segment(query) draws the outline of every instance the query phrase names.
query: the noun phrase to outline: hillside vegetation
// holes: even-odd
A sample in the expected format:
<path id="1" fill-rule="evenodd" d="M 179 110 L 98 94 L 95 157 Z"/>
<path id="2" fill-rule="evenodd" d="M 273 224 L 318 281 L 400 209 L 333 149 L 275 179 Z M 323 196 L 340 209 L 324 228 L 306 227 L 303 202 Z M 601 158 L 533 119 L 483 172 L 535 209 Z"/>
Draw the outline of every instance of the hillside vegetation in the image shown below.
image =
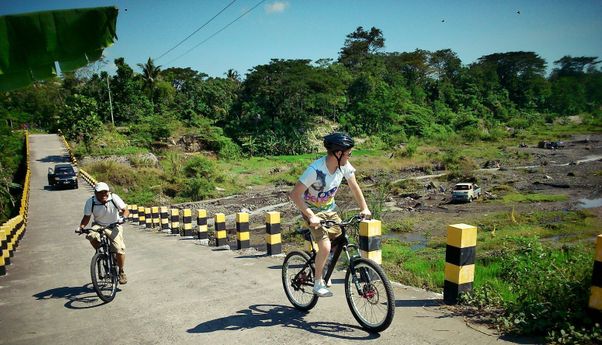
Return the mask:
<path id="1" fill-rule="evenodd" d="M 548 63 L 534 51 L 500 52 L 483 56 L 465 65 L 452 50 L 397 52 L 383 52 L 386 40 L 380 29 L 359 27 L 345 38 L 337 60 L 276 59 L 250 69 L 244 77 L 232 69 L 220 77 L 209 77 L 201 71 L 179 67 L 163 69 L 151 59 L 139 64 L 139 74 L 122 58 L 115 59 L 116 73 L 99 72 L 102 63 L 26 88 L 0 94 L 0 149 L 0 221 L 6 220 L 14 209 L 12 202 L 19 193 L 19 170 L 23 139 L 17 129 L 27 126 L 35 131 L 52 132 L 62 131 L 74 148 L 81 165 L 96 178 L 107 182 L 131 204 L 175 204 L 245 193 L 251 187 L 290 189 L 309 162 L 322 154 L 321 137 L 333 130 L 348 131 L 358 142 L 352 160 L 375 216 L 382 219 L 386 237 L 383 241 L 384 266 L 391 277 L 400 282 L 441 291 L 445 243 L 441 233 L 447 223 L 469 212 L 478 228 L 482 250 L 473 293 L 463 300 L 503 333 L 547 336 L 551 343 L 583 343 L 601 341 L 600 326 L 585 312 L 593 262 L 591 238 L 600 227 L 600 215 L 570 206 L 583 193 L 599 198 L 601 170 L 599 161 L 580 169 L 555 168 L 557 159 L 578 160 L 588 153 L 598 153 L 598 142 L 573 138 L 579 134 L 598 136 L 602 131 L 602 74 L 597 57 L 560 56 L 547 76 Z M 425 194 L 425 184 L 445 189 L 462 179 L 485 183 L 490 196 L 471 207 L 449 205 L 445 192 Z M 564 140 L 574 146 L 565 154 L 535 149 L 540 140 Z M 574 177 L 566 194 L 549 186 L 548 178 L 563 181 L 569 174 Z M 507 169 L 498 171 L 478 171 L 492 162 Z M 403 239 L 404 234 L 417 235 L 419 245 Z M 536 164 L 537 168 L 513 171 L 507 168 Z M 409 177 L 436 174 L 423 183 Z"/>

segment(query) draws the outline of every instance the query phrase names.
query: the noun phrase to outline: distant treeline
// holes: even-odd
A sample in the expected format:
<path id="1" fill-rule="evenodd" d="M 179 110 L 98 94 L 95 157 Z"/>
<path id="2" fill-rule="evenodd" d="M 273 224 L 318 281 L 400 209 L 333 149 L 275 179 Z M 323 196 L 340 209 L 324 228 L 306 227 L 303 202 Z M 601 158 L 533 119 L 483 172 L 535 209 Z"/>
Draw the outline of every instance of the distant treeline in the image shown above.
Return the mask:
<path id="1" fill-rule="evenodd" d="M 115 60 L 116 74 L 94 73 L 92 68 L 83 69 L 76 74 L 0 95 L 0 114 L 4 131 L 24 123 L 49 131 L 60 129 L 72 140 L 88 143 L 108 124 L 126 128 L 131 143 L 136 146 L 148 147 L 177 133 L 193 134 L 204 142 L 204 148 L 230 158 L 240 154 L 261 155 L 296 154 L 311 151 L 307 136 L 315 127 L 329 124 L 356 135 L 378 137 L 384 144 L 394 144 L 416 137 L 440 139 L 456 134 L 475 139 L 491 140 L 503 134 L 505 126 L 519 130 L 540 123 L 552 121 L 555 117 L 582 113 L 599 114 L 602 100 L 602 74 L 597 57 L 562 57 L 556 61 L 550 75 L 546 76 L 547 62 L 534 52 L 509 52 L 486 55 L 465 66 L 453 50 L 398 52 L 383 53 L 385 40 L 380 29 L 359 27 L 347 36 L 337 60 L 273 60 L 268 64 L 255 66 L 242 78 L 237 71 L 230 70 L 221 78 L 214 78 L 190 68 L 161 68 L 151 59 L 139 65 L 143 73 L 137 74 L 121 57 Z"/>

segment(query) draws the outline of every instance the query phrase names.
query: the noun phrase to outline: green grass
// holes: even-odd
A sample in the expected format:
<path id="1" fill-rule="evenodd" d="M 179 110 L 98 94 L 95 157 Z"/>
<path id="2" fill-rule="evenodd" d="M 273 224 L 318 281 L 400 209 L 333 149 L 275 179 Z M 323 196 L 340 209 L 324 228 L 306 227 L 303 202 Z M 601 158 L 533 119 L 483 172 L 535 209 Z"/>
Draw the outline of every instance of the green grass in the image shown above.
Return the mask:
<path id="1" fill-rule="evenodd" d="M 508 204 L 513 203 L 536 202 L 547 202 L 568 201 L 568 195 L 556 194 L 550 194 L 536 193 L 530 194 L 510 193 L 512 194 L 507 194 L 502 197 L 502 202 Z"/>

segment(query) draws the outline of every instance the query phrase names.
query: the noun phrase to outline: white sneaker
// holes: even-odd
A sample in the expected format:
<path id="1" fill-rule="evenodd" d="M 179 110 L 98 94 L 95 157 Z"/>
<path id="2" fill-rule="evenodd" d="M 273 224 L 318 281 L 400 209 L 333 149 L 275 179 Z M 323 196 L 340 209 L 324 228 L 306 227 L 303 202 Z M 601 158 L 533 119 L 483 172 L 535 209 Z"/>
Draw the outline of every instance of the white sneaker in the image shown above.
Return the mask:
<path id="1" fill-rule="evenodd" d="M 328 279 L 328 280 L 325 285 L 327 286 L 325 287 L 330 287 L 332 286 L 332 282 L 331 279 Z"/>
<path id="2" fill-rule="evenodd" d="M 329 297 L 333 296 L 332 292 L 325 286 L 324 282 L 321 278 L 318 282 L 314 282 L 313 293 L 318 296 L 321 297 Z"/>

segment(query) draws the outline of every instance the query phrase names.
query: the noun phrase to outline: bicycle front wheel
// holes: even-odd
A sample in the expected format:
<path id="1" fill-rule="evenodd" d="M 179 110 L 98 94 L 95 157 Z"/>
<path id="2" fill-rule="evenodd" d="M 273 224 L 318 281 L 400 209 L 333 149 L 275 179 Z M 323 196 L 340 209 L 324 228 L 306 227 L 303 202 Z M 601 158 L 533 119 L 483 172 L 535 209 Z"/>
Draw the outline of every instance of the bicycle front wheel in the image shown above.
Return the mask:
<path id="1" fill-rule="evenodd" d="M 109 302 L 113 300 L 116 294 L 118 279 L 114 269 L 111 268 L 109 259 L 107 254 L 103 253 L 96 253 L 93 257 L 91 263 L 91 276 L 94 289 L 101 300 L 105 302 Z"/>
<path id="2" fill-rule="evenodd" d="M 309 257 L 306 253 L 298 251 L 292 251 L 285 257 L 282 268 L 282 280 L 285 293 L 287 297 L 296 309 L 307 311 L 313 308 L 316 304 L 319 297 L 313 294 L 314 272 L 313 264 L 309 264 Z"/>
<path id="3" fill-rule="evenodd" d="M 395 299 L 392 287 L 386 275 L 380 266 L 370 259 L 360 258 L 355 260 L 346 273 L 345 282 L 345 291 L 347 303 L 354 317 L 362 327 L 370 332 L 381 332 L 388 328 L 393 319 L 395 310 Z"/>

